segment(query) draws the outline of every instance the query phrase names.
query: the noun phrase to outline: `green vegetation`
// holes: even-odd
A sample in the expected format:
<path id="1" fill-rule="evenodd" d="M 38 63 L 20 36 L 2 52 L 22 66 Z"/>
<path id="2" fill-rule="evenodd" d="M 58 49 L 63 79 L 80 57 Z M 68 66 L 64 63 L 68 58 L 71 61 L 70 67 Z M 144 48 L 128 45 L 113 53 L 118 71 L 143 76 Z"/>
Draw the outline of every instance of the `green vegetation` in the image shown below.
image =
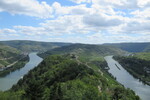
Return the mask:
<path id="1" fill-rule="evenodd" d="M 118 60 L 121 65 L 129 72 L 135 77 L 139 79 L 145 83 L 149 85 L 150 85 L 150 53 L 138 53 L 133 56 L 125 57 L 119 57 L 121 56 L 113 57 L 117 60 Z"/>
<path id="2" fill-rule="evenodd" d="M 121 55 L 127 52 L 120 50 L 120 49 L 108 46 L 96 45 L 80 44 L 73 44 L 75 45 L 65 46 L 58 48 L 53 49 L 41 54 L 38 55 L 42 57 L 43 57 L 43 58 L 48 56 L 49 55 L 58 54 L 62 55 L 66 54 L 70 54 L 78 63 L 83 63 L 87 65 L 90 65 L 93 69 L 98 70 L 100 70 L 96 68 L 98 67 L 92 64 L 94 63 L 95 65 L 95 63 L 99 65 L 97 66 L 100 66 L 102 62 L 106 64 L 105 65 L 103 69 L 108 69 L 107 65 L 104 59 L 104 56 L 109 55 Z"/>
<path id="3" fill-rule="evenodd" d="M 150 50 L 150 43 L 149 42 L 147 43 L 115 43 L 109 44 L 105 44 L 103 45 L 108 45 L 120 48 L 120 49 L 130 52 L 149 52 Z"/>
<path id="4" fill-rule="evenodd" d="M 16 61 L 22 57 L 20 56 L 22 56 L 20 51 L 16 49 L 9 46 L 8 46 L 1 44 L 0 45 L 0 68 L 3 67 L 5 67 L 10 64 L 14 62 L 15 61 Z"/>
<path id="5" fill-rule="evenodd" d="M 125 89 L 121 84 L 117 82 L 113 76 L 108 73 L 108 67 L 106 62 L 103 57 L 103 56 L 110 55 L 121 55 L 125 53 L 127 53 L 126 52 L 114 47 L 98 45 L 75 44 L 74 45 L 66 46 L 61 47 L 53 49 L 41 54 L 39 54 L 41 57 L 46 58 L 42 61 L 38 67 L 36 67 L 32 70 L 26 75 L 15 85 L 9 91 L 1 92 L 0 93 L 0 100 L 8 100 L 12 99 L 17 100 L 114 100 L 140 100 L 140 99 L 133 91 L 129 89 Z"/>
<path id="6" fill-rule="evenodd" d="M 0 44 L 0 77 L 1 77 L 5 76 L 11 72 L 16 70 L 22 67 L 24 67 L 24 65 L 28 62 L 29 58 L 28 56 L 23 54 L 20 50 L 18 50 L 15 48 L 2 44 Z"/>
<path id="7" fill-rule="evenodd" d="M 27 56 L 25 57 L 24 57 L 17 62 L 17 63 L 6 69 L 2 71 L 0 71 L 0 77 L 4 77 L 5 76 L 11 72 L 12 72 L 25 66 L 25 64 L 29 61 L 29 57 Z"/>
<path id="8" fill-rule="evenodd" d="M 40 56 L 45 57 L 49 55 L 56 54 L 68 54 L 68 53 L 76 55 L 80 57 L 84 57 L 83 59 L 81 58 L 79 59 L 81 60 L 85 59 L 87 61 L 90 59 L 97 60 L 95 59 L 100 60 L 104 59 L 102 58 L 103 57 L 99 58 L 100 56 L 113 55 L 121 55 L 125 53 L 126 53 L 126 52 L 114 47 L 108 46 L 96 45 L 80 44 L 75 44 L 73 45 L 65 46 L 58 48 L 53 49 L 46 52 L 42 54 L 40 54 Z"/>
<path id="9" fill-rule="evenodd" d="M 93 67 L 89 66 L 84 63 L 79 63 L 75 57 L 71 55 L 67 54 L 69 55 L 54 55 L 46 57 L 40 64 L 38 67 L 36 67 L 32 70 L 20 80 L 17 84 L 17 85 L 13 86 L 11 90 L 4 92 L 0 92 L 0 99 L 3 100 L 13 100 L 11 99 L 18 100 L 114 100 L 139 100 L 141 99 L 137 96 L 135 94 L 132 90 L 126 89 L 107 74 L 107 71 L 103 71 L 103 75 L 100 70 L 94 70 L 100 68 L 104 70 L 105 66 L 107 66 L 105 62 L 97 63 L 93 63 L 91 64 Z M 94 65 L 96 69 L 93 69 Z"/>
<path id="10" fill-rule="evenodd" d="M 134 54 L 134 57 L 138 57 L 137 58 L 145 60 L 150 61 L 150 52 L 141 52 L 143 53 L 138 53 Z"/>
<path id="11" fill-rule="evenodd" d="M 63 46 L 68 45 L 70 45 L 70 43 L 61 43 L 57 42 L 59 43 L 51 42 L 39 42 L 35 41 L 21 40 L 14 40 L 10 41 L 0 41 L 0 43 L 4 44 L 17 49 L 22 51 L 23 52 L 43 52 L 54 48 Z"/>

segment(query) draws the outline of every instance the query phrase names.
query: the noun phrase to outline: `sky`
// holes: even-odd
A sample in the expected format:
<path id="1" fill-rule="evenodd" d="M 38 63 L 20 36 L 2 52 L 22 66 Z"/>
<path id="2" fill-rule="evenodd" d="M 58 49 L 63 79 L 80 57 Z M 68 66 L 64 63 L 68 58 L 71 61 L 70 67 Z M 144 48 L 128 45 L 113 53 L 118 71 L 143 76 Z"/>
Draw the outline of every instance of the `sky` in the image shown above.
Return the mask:
<path id="1" fill-rule="evenodd" d="M 94 44 L 109 43 L 132 42 L 150 42 L 150 0 L 0 0 L 0 41 L 7 40 L 33 40 L 37 41 L 58 42 L 84 43 Z"/>

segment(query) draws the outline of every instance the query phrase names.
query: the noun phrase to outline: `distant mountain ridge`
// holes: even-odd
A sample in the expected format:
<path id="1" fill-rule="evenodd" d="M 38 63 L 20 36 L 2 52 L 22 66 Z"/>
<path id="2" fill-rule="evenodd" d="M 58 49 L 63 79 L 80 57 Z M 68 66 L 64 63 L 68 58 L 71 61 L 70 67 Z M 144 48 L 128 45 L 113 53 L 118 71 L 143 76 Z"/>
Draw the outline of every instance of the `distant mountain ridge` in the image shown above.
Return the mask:
<path id="1" fill-rule="evenodd" d="M 113 46 L 121 49 L 129 52 L 150 52 L 150 42 L 146 42 L 144 43 L 107 43 L 102 45 L 104 45 Z"/>
<path id="2" fill-rule="evenodd" d="M 59 47 L 71 45 L 74 43 L 70 43 L 56 42 L 42 42 L 38 41 L 22 40 L 11 40 L 9 41 L 0 41 L 1 44 L 4 44 L 9 46 L 15 48 L 24 52 L 45 52 L 45 51 L 53 49 Z M 103 45 L 116 47 L 129 52 L 149 52 L 150 50 L 150 42 L 136 43 L 137 42 L 133 43 L 107 43 L 103 44 Z"/>
<path id="3" fill-rule="evenodd" d="M 13 40 L 9 41 L 0 41 L 0 43 L 7 45 L 22 51 L 25 52 L 42 52 L 58 47 L 68 45 L 72 44 L 71 43 L 67 43 L 55 42 L 44 42 L 36 41 L 22 40 Z"/>

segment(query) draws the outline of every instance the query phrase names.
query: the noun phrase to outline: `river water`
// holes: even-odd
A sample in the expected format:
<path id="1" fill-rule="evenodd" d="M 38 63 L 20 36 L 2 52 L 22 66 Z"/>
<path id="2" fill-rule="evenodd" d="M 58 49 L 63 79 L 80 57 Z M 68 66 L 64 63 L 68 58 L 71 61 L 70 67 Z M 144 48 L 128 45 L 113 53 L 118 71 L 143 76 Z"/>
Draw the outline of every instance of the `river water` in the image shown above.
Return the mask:
<path id="1" fill-rule="evenodd" d="M 129 88 L 135 91 L 136 94 L 139 95 L 142 100 L 150 100 L 150 86 L 146 85 L 144 85 L 141 81 L 140 83 L 139 79 L 136 79 L 125 70 L 119 63 L 112 58 L 114 56 L 106 56 L 105 59 L 107 62 L 110 69 L 109 68 L 109 73 L 111 73 L 115 78 L 116 76 L 116 80 L 122 84 L 127 88 Z M 116 67 L 118 66 L 119 68 Z"/>
<path id="2" fill-rule="evenodd" d="M 28 71 L 32 69 L 38 65 L 43 59 L 38 56 L 37 57 L 37 53 L 31 53 L 29 54 L 29 58 L 30 58 L 28 63 L 22 68 L 13 72 L 12 72 L 6 76 L 1 78 L 0 79 L 0 90 L 3 91 L 10 89 L 13 85 L 17 83 L 19 80 L 20 79 L 26 74 L 28 73 Z"/>

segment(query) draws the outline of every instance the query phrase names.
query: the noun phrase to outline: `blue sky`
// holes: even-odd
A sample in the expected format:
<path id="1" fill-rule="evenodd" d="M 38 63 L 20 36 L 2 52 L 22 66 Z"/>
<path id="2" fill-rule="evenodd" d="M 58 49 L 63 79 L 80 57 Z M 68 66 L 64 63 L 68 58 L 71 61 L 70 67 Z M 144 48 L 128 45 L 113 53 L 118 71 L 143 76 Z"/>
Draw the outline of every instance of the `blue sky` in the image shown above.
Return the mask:
<path id="1" fill-rule="evenodd" d="M 120 0 L 113 0 L 115 1 L 109 0 L 7 0 L 0 0 L 0 40 L 34 40 L 38 41 L 61 42 L 85 43 L 95 44 L 108 43 L 131 42 L 150 42 L 150 0 L 124 0 L 126 1 Z"/>

